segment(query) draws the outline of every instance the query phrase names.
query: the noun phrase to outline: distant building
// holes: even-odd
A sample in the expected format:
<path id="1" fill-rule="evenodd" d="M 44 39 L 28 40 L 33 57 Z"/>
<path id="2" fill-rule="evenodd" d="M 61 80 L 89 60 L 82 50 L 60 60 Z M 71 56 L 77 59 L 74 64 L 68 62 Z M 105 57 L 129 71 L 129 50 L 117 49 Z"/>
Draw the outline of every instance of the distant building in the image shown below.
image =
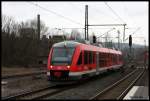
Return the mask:
<path id="1" fill-rule="evenodd" d="M 53 44 L 57 42 L 60 42 L 66 40 L 66 36 L 64 35 L 52 35 L 54 36 L 49 36 L 49 40 L 51 44 L 52 42 Z"/>

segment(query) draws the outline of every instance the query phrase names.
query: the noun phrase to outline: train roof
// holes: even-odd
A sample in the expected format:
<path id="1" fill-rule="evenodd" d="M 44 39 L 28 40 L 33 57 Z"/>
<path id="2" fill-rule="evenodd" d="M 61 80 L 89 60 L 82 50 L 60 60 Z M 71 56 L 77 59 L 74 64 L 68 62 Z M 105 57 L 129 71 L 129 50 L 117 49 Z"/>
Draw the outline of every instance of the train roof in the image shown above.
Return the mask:
<path id="1" fill-rule="evenodd" d="M 64 42 L 59 42 L 54 44 L 53 47 L 65 47 L 63 46 L 70 47 L 74 47 L 79 44 L 81 44 L 79 42 L 71 41 L 62 41 Z"/>
<path id="2" fill-rule="evenodd" d="M 99 47 L 92 45 L 85 44 L 74 41 L 64 41 L 62 42 L 56 43 L 52 46 L 55 47 L 65 47 L 63 46 L 70 47 L 76 47 L 78 44 L 81 48 L 82 46 L 82 49 L 87 50 L 93 50 L 94 48 L 94 51 L 99 51 L 105 53 L 119 54 L 123 54 L 121 52 L 116 50 L 107 48 Z"/>

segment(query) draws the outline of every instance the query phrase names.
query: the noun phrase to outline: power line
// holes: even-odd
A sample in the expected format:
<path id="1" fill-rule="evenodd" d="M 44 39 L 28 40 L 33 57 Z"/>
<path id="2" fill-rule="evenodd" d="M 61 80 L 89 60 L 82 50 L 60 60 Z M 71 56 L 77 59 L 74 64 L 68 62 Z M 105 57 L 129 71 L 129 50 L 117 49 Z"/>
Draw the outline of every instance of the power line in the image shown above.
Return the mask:
<path id="1" fill-rule="evenodd" d="M 50 10 L 38 5 L 39 4 L 35 4 L 31 2 L 29 3 L 40 8 L 44 10 L 54 14 L 60 17 L 70 21 L 79 25 L 80 25 L 84 26 L 82 24 L 71 19 L 62 15 L 55 12 L 51 10 Z"/>
<path id="2" fill-rule="evenodd" d="M 94 8 L 97 12 L 101 13 L 102 12 L 98 9 L 93 7 L 93 10 Z M 118 22 L 117 19 L 116 19 L 113 17 L 111 17 L 112 19 Z M 102 13 L 105 15 L 107 14 Z"/>
<path id="3" fill-rule="evenodd" d="M 140 27 L 136 29 L 131 35 L 135 34 L 137 31 L 141 29 L 141 27 Z M 128 37 L 124 40 L 126 41 L 129 37 Z"/>
<path id="4" fill-rule="evenodd" d="M 124 8 L 126 9 L 126 15 L 131 19 L 131 18 L 128 13 L 127 10 L 129 9 L 126 8 L 126 4 L 124 4 Z M 137 25 L 133 19 L 131 20 L 132 22 L 132 23 L 134 26 Z"/>
<path id="5" fill-rule="evenodd" d="M 70 4 L 78 9 L 81 13 L 82 15 L 84 11 L 82 10 L 74 4 L 69 2 L 69 4 Z"/>
<path id="6" fill-rule="evenodd" d="M 113 9 L 106 3 L 108 2 L 104 2 L 107 7 L 120 19 L 124 24 L 125 22 Z"/>
<path id="7" fill-rule="evenodd" d="M 84 28 L 79 28 L 71 27 L 73 28 L 66 27 L 64 28 L 59 28 L 62 29 L 86 29 Z M 90 29 L 111 29 L 109 28 L 87 28 Z"/>

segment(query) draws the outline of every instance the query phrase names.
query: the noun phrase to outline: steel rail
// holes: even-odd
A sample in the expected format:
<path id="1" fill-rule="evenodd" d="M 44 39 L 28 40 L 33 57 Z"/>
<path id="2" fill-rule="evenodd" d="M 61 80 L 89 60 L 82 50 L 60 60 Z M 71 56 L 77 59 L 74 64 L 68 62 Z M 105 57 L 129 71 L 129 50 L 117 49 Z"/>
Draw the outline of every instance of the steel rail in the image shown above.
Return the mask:
<path id="1" fill-rule="evenodd" d="M 6 100 L 19 98 L 20 96 L 20 98 L 26 96 L 30 95 L 31 94 L 41 92 L 45 90 L 49 90 L 48 89 L 56 86 L 58 85 L 53 85 L 51 86 L 42 88 L 37 90 L 31 91 L 26 91 L 16 95 L 4 97 L 2 97 L 2 100 Z M 53 95 L 63 91 L 69 89 L 76 87 L 76 86 L 71 87 L 73 86 L 65 88 L 64 88 L 57 90 L 56 90 L 52 92 L 40 95 L 41 96 L 34 97 L 31 99 L 39 99 L 44 98 L 44 97 Z M 135 69 L 135 71 L 136 71 L 136 70 Z"/>
<path id="2" fill-rule="evenodd" d="M 121 95 L 117 97 L 117 100 L 122 99 L 124 98 L 122 97 L 126 97 L 125 96 L 128 92 L 133 86 L 137 81 L 138 80 L 141 78 L 145 71 L 144 69 L 143 71 L 131 84 L 127 87 L 123 93 L 121 93 Z"/>
<path id="3" fill-rule="evenodd" d="M 10 96 L 2 97 L 2 101 L 3 100 L 16 99 L 16 98 L 29 95 L 35 93 L 43 91 L 56 86 L 57 85 L 53 85 L 53 86 L 44 87 L 40 89 L 32 91 L 26 91 L 19 94 L 14 95 Z"/>
<path id="4" fill-rule="evenodd" d="M 36 97 L 31 98 L 31 100 L 34 100 L 43 99 L 47 97 L 49 97 L 62 92 L 72 88 L 74 87 L 66 87 L 64 88 L 58 89 L 52 92 L 46 93 Z"/>
<path id="5" fill-rule="evenodd" d="M 78 86 L 75 86 L 77 85 L 62 88 L 61 89 L 59 88 L 55 89 L 57 88 L 54 89 L 52 88 L 57 86 L 58 85 L 53 85 L 55 86 L 45 87 L 44 88 L 33 91 L 30 91 L 24 92 L 20 94 L 15 95 L 6 97 L 3 97 L 2 100 L 6 100 L 17 99 L 26 99 L 27 98 L 32 100 L 41 99 L 42 99 L 48 96 L 52 96 L 56 94 L 60 93 L 64 91 Z M 38 93 L 42 93 L 40 94 L 38 96 Z"/>
<path id="6" fill-rule="evenodd" d="M 135 70 L 127 75 L 123 78 L 111 85 L 106 88 L 94 96 L 89 99 L 91 100 L 98 98 L 97 97 L 105 93 L 119 84 L 128 78 L 138 70 L 137 68 L 136 70 Z"/>

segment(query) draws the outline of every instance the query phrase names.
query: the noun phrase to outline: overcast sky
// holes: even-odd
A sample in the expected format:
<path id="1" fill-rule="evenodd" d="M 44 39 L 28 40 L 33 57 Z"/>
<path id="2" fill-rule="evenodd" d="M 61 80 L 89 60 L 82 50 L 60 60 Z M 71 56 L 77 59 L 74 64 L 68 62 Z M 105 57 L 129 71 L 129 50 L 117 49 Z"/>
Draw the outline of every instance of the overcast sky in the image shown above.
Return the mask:
<path id="1" fill-rule="evenodd" d="M 14 17 L 15 20 L 19 22 L 37 18 L 37 14 L 40 14 L 41 18 L 42 21 L 50 28 L 83 28 L 84 26 L 85 20 L 85 5 L 88 5 L 89 23 L 90 24 L 121 24 L 126 23 L 128 28 L 127 30 L 126 28 L 126 38 L 131 34 L 137 29 L 140 28 L 134 35 L 133 33 L 133 37 L 136 37 L 136 38 L 133 39 L 133 43 L 142 44 L 144 44 L 144 39 L 146 40 L 146 42 L 147 46 L 149 41 L 148 24 L 148 2 L 2 2 L 2 14 L 6 14 L 5 15 Z M 101 27 L 89 27 L 94 29 L 89 29 L 89 33 L 91 36 L 93 31 L 97 36 L 99 36 L 111 29 L 114 26 L 108 27 L 103 27 L 105 26 Z M 113 37 L 117 37 L 117 30 L 120 30 L 121 35 L 120 35 L 122 39 L 123 31 L 123 27 L 121 26 L 119 27 L 115 27 L 116 29 L 110 32 L 109 31 L 109 35 Z M 63 29 L 67 32 L 71 30 L 67 29 Z M 83 32 L 85 31 L 80 29 L 79 31 Z M 40 6 L 40 7 L 33 5 L 36 4 Z M 115 41 L 118 39 L 112 39 Z M 143 38 L 139 38 L 138 37 L 145 37 Z M 95 29 L 95 28 L 99 28 L 100 29 Z M 64 16 L 65 18 L 61 17 Z"/>

